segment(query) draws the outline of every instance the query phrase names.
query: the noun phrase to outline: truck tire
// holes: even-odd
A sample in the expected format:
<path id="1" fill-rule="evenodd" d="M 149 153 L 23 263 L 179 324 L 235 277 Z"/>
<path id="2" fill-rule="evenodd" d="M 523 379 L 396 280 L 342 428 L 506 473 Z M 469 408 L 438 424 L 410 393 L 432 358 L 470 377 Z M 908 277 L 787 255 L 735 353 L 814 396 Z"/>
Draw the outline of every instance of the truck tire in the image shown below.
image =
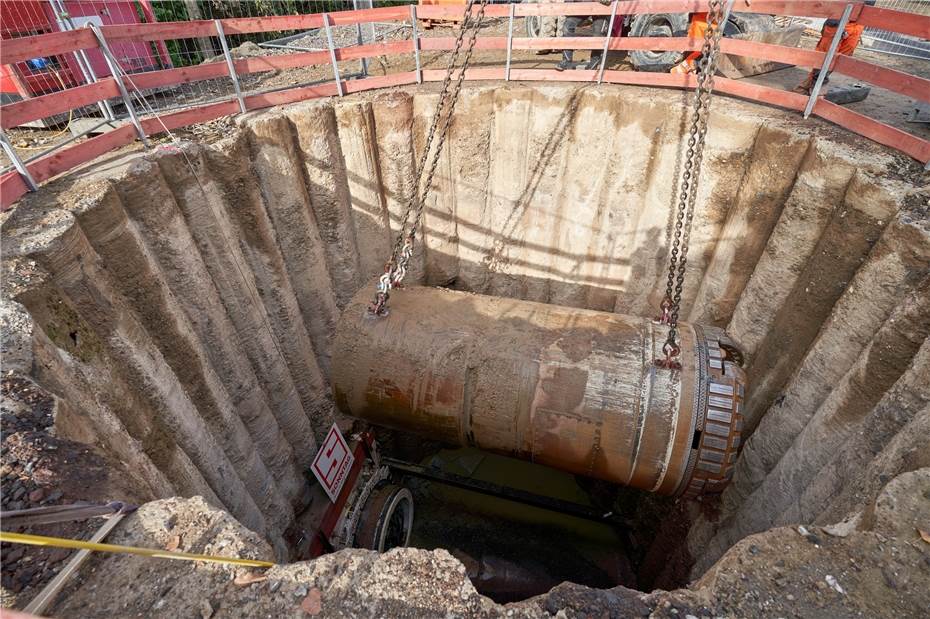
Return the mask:
<path id="1" fill-rule="evenodd" d="M 759 32 L 766 32 L 781 29 L 776 23 L 772 15 L 762 14 L 740 13 L 731 13 L 727 25 L 724 31 L 724 36 L 731 36 L 735 34 L 747 34 Z"/>
<path id="2" fill-rule="evenodd" d="M 688 14 L 682 13 L 658 13 L 640 15 L 633 19 L 630 27 L 629 36 L 634 37 L 686 37 L 689 24 Z M 651 72 L 667 72 L 683 59 L 683 53 L 674 51 L 632 50 L 629 57 L 636 70 Z"/>
<path id="3" fill-rule="evenodd" d="M 640 14 L 631 23 L 629 36 L 652 37 L 686 37 L 689 24 L 689 15 L 681 13 Z M 684 58 L 684 54 L 680 52 L 666 51 L 635 50 L 630 53 L 630 59 L 636 70 L 652 72 L 667 72 Z M 724 37 L 755 32 L 771 31 L 778 28 L 772 16 L 763 14 L 732 13 L 724 28 Z"/>
<path id="4" fill-rule="evenodd" d="M 541 24 L 541 20 L 540 16 L 526 16 L 524 19 L 526 32 L 526 36 L 530 38 L 536 38 L 540 37 Z M 523 3 L 536 3 L 535 0 L 523 0 Z"/>

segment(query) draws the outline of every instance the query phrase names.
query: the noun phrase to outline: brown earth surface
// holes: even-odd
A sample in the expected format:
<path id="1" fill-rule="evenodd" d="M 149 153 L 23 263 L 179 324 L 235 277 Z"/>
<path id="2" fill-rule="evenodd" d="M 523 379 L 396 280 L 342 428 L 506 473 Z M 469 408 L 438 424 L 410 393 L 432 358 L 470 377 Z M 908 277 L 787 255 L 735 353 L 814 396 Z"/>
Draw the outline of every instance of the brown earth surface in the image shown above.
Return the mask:
<path id="1" fill-rule="evenodd" d="M 4 512 L 54 505 L 68 505 L 80 502 L 105 503 L 111 500 L 131 501 L 135 495 L 132 487 L 120 482 L 128 478 L 119 463 L 107 458 L 91 445 L 57 437 L 54 428 L 55 398 L 32 382 L 20 377 L 4 376 L 0 382 L 0 422 L 2 426 L 2 446 L 0 450 L 0 471 L 2 475 L 2 507 Z M 2 564 L 2 606 L 23 608 L 61 568 L 74 551 L 66 549 L 18 545 L 3 543 L 0 549 Z M 100 526 L 100 520 L 15 527 L 4 526 L 4 531 L 87 540 Z"/>
<path id="2" fill-rule="evenodd" d="M 234 617 L 248 616 L 395 617 L 461 616 L 466 617 L 766 617 L 842 618 L 863 617 L 923 618 L 930 603 L 930 543 L 919 538 L 915 521 L 930 519 L 930 499 L 922 496 L 916 503 L 911 493 L 915 487 L 930 496 L 930 469 L 906 474 L 910 479 L 888 487 L 878 503 L 904 501 L 921 506 L 918 513 L 883 510 L 881 524 L 870 530 L 858 530 L 855 525 L 824 527 L 784 527 L 748 537 L 732 548 L 706 575 L 685 589 L 644 593 L 620 587 L 600 590 L 564 583 L 546 594 L 518 603 L 499 605 L 478 594 L 466 576 L 466 568 L 445 550 L 398 549 L 381 555 L 366 550 L 346 550 L 309 562 L 281 565 L 262 571 L 227 565 L 170 561 L 123 555 L 95 555 L 63 593 L 50 613 L 55 616 L 109 617 L 162 615 L 167 616 Z M 110 538 L 115 543 L 156 548 L 174 547 L 189 552 L 270 560 L 272 549 L 225 513 L 197 498 L 169 499 L 147 504 L 123 522 Z M 889 536 L 889 528 L 899 528 L 900 536 Z"/>

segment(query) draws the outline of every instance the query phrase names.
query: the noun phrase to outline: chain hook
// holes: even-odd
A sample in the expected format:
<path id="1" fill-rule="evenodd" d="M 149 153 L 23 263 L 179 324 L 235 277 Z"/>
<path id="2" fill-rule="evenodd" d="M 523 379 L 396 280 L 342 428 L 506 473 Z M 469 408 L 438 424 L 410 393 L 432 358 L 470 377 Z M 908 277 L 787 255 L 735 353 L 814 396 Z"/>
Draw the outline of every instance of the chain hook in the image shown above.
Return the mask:
<path id="1" fill-rule="evenodd" d="M 681 363 L 676 359 L 680 353 L 680 348 L 674 341 L 672 332 L 670 336 L 663 346 L 664 359 L 655 359 L 655 365 L 664 369 L 679 370 L 681 369 Z"/>
<path id="2" fill-rule="evenodd" d="M 378 290 L 369 308 L 370 313 L 380 317 L 388 314 L 386 304 L 392 287 L 400 287 L 408 271 L 408 263 L 412 256 L 415 238 L 432 185 L 442 149 L 451 124 L 461 88 L 485 15 L 485 9 L 490 0 L 467 0 L 462 23 L 451 55 L 435 112 L 415 174 L 414 190 L 409 197 L 400 225 L 400 231 L 392 248 L 389 267 L 379 281 Z M 463 55 L 461 67 L 456 70 L 456 61 L 461 51 Z M 473 13 L 473 6 L 478 3 L 477 17 Z M 434 136 L 438 138 L 436 146 L 432 148 Z"/>
<path id="3" fill-rule="evenodd" d="M 669 327 L 668 338 L 662 350 L 666 358 L 654 360 L 657 366 L 672 369 L 681 368 L 680 363 L 674 359 L 681 353 L 677 341 L 677 326 L 685 277 L 690 238 L 709 116 L 709 112 L 721 37 L 733 0 L 708 0 L 707 28 L 705 32 L 697 72 L 696 86 L 688 138 L 679 186 L 679 193 L 674 226 L 671 233 L 669 259 L 665 297 L 660 305 L 661 313 L 658 322 Z"/>
<path id="4" fill-rule="evenodd" d="M 368 307 L 369 315 L 382 317 L 387 315 L 386 304 L 389 297 L 392 286 L 392 280 L 395 276 L 395 262 L 392 257 L 385 264 L 383 273 L 379 278 L 377 286 L 377 291 L 374 298 Z"/>
<path id="5" fill-rule="evenodd" d="M 380 291 L 375 294 L 374 300 L 369 304 L 368 309 L 369 315 L 379 317 L 385 317 L 388 313 L 386 306 L 387 301 L 390 295 Z"/>

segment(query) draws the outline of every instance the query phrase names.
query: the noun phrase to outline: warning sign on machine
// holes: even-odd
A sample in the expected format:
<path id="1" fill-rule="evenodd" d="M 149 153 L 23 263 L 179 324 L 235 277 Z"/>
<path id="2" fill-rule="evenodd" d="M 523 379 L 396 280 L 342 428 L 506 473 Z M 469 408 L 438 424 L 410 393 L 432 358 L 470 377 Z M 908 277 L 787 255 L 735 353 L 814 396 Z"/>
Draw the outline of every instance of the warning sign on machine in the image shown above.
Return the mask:
<path id="1" fill-rule="evenodd" d="M 312 469 L 315 476 L 321 484 L 332 501 L 336 502 L 351 468 L 354 462 L 354 458 L 348 445 L 337 426 L 333 424 L 321 448 L 312 464 Z"/>

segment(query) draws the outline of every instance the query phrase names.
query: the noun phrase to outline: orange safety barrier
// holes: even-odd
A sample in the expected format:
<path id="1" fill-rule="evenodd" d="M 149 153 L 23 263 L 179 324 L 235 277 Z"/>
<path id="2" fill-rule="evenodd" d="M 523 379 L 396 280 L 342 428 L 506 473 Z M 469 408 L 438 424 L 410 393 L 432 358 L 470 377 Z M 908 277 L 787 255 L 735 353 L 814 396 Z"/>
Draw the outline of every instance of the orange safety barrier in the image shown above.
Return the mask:
<path id="1" fill-rule="evenodd" d="M 119 96 L 115 79 L 110 78 L 0 107 L 0 127 L 7 128 Z M 820 98 L 813 109 L 813 114 L 925 163 L 930 162 L 930 142 Z M 32 161 L 26 166 L 37 184 L 108 152 L 132 142 L 138 137 L 132 125 L 127 125 Z M 7 40 L 0 49 L 0 64 L 10 64 L 36 57 L 99 47 L 92 32 L 81 29 Z M 840 55 L 834 59 L 834 71 L 921 101 L 930 102 L 930 80 Z M 218 35 L 214 21 L 196 21 L 107 26 L 100 28 L 108 42 L 160 40 Z M 818 69 L 826 58 L 824 52 L 735 39 L 722 39 L 721 52 Z M 930 17 L 855 4 L 851 16 L 860 24 L 930 40 Z M 198 106 L 141 120 L 143 131 L 150 135 L 240 112 L 238 101 L 230 100 Z M 755 0 L 745 7 L 740 0 L 739 12 L 839 18 L 848 3 L 841 0 Z M 717 78 L 714 88 L 721 93 L 801 112 L 809 99 L 804 95 L 741 81 Z M 145 89 L 229 76 L 226 64 L 217 63 L 133 74 L 131 87 Z M 222 19 L 225 35 L 323 27 L 323 13 L 255 18 Z M 234 59 L 235 71 L 240 75 L 271 70 L 330 64 L 329 51 Z M 298 101 L 339 95 L 336 82 L 244 96 L 246 110 L 255 110 Z M 652 50 L 699 51 L 702 43 L 699 38 L 611 37 L 608 50 Z M 658 87 L 695 88 L 694 76 L 606 70 L 603 82 Z M 610 7 L 595 3 L 514 4 L 514 15 L 610 15 Z M 399 6 L 328 13 L 332 25 L 409 20 L 409 7 Z M 624 0 L 624 14 L 706 11 L 706 2 L 695 0 Z M 512 39 L 511 49 L 602 49 L 605 39 L 592 37 Z M 335 49 L 336 59 L 346 60 L 413 53 L 413 41 L 405 40 Z M 554 69 L 510 68 L 510 80 L 596 82 L 598 71 L 559 72 Z M 341 82 L 343 92 L 348 93 L 417 83 L 417 74 L 412 71 Z M 17 171 L 0 174 L 0 209 L 6 210 L 29 189 Z M 418 19 L 442 19 L 461 15 L 461 6 L 423 5 L 417 8 Z M 466 80 L 504 80 L 504 67 L 483 67 L 466 70 Z M 420 38 L 421 51 L 446 51 L 454 48 L 454 37 Z M 506 37 L 479 37 L 476 49 L 507 50 Z M 508 17 L 510 5 L 487 5 L 486 16 Z M 445 69 L 422 70 L 424 81 L 442 81 Z"/>

